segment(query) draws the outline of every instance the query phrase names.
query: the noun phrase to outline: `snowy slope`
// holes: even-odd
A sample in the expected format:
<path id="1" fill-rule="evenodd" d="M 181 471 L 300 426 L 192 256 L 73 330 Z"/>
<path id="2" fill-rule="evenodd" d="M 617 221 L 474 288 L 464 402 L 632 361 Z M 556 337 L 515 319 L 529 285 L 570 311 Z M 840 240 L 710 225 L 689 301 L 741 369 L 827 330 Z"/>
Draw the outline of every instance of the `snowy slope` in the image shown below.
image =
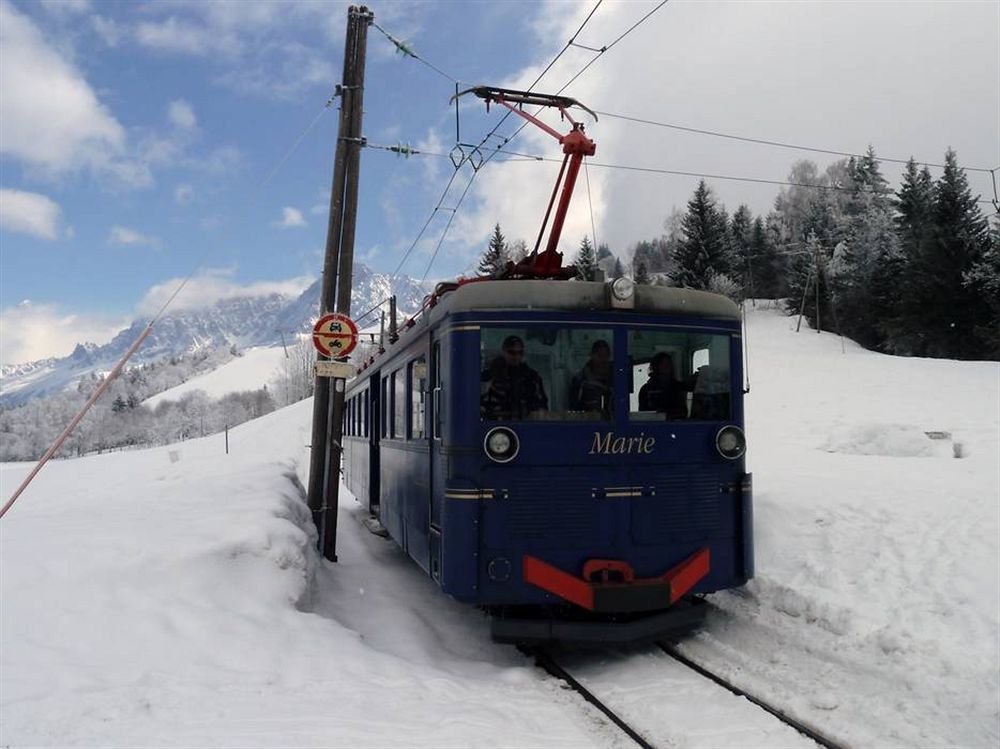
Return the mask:
<path id="1" fill-rule="evenodd" d="M 2 579 L 0 742 L 5 745 L 176 746 L 614 746 L 618 740 L 580 702 L 539 675 L 513 648 L 491 644 L 482 615 L 447 599 L 391 544 L 362 530 L 360 508 L 346 496 L 340 516 L 340 564 L 320 564 L 312 548 L 311 525 L 301 500 L 312 402 L 307 401 L 234 429 L 228 457 L 220 435 L 165 448 L 53 462 L 0 524 Z M 793 333 L 794 321 L 762 308 L 750 313 L 749 436 L 755 483 L 758 576 L 745 591 L 715 595 L 707 629 L 683 644 L 685 651 L 854 746 L 996 746 L 1000 737 L 997 634 L 1000 624 L 998 364 L 893 358 L 872 354 L 827 334 Z M 678 677 L 665 671 L 657 704 L 657 669 L 647 653 L 587 657 L 578 665 L 587 674 L 619 677 L 627 713 L 658 711 L 677 745 L 784 745 L 784 740 L 702 721 L 719 707 L 705 694 L 705 710 L 672 709 Z M 30 465 L 0 465 L 0 494 L 7 497 Z M 952 439 L 929 440 L 924 431 L 951 431 Z M 965 458 L 952 458 L 957 441 Z"/>
<path id="2" fill-rule="evenodd" d="M 199 389 L 213 398 L 220 398 L 229 393 L 241 391 L 256 390 L 270 383 L 276 376 L 285 357 L 285 349 L 281 346 L 276 347 L 254 347 L 241 352 L 242 355 L 214 370 L 193 378 L 184 383 L 145 400 L 144 404 L 154 408 L 162 400 L 177 400 L 185 394 Z"/>

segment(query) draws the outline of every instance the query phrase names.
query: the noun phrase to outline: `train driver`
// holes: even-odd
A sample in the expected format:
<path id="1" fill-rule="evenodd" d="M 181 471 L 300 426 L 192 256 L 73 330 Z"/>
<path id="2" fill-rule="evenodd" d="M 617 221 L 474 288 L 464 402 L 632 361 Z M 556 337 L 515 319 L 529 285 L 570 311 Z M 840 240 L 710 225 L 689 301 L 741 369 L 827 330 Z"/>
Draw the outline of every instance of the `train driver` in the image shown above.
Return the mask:
<path id="1" fill-rule="evenodd" d="M 519 336 L 506 336 L 502 344 L 502 354 L 494 359 L 481 376 L 481 416 L 485 419 L 523 419 L 531 413 L 548 409 L 548 400 L 541 376 L 524 361 L 524 342 Z"/>
<path id="2" fill-rule="evenodd" d="M 654 411 L 664 413 L 666 419 L 687 419 L 687 392 L 694 389 L 695 377 L 684 380 L 676 379 L 672 357 L 667 352 L 659 352 L 651 359 L 648 380 L 641 388 L 639 394 L 639 407 L 641 411 Z"/>

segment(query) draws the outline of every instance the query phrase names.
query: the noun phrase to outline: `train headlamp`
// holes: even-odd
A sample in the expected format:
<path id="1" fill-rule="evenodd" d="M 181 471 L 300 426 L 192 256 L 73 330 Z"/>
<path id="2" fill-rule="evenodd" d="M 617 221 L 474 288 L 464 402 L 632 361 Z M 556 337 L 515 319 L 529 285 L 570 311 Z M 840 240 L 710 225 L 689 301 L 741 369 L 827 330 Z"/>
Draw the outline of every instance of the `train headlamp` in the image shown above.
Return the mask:
<path id="1" fill-rule="evenodd" d="M 484 448 L 487 455 L 497 463 L 507 463 L 515 458 L 519 450 L 519 441 L 515 433 L 507 427 L 495 427 L 487 433 L 484 442 Z"/>
<path id="2" fill-rule="evenodd" d="M 739 427 L 733 426 L 726 426 L 719 431 L 716 436 L 716 446 L 720 454 L 723 457 L 730 460 L 735 460 L 743 456 L 746 450 L 746 440 L 743 432 Z"/>
<path id="3" fill-rule="evenodd" d="M 624 277 L 620 277 L 612 282 L 611 290 L 614 297 L 620 301 L 625 301 L 631 298 L 634 293 L 634 284 L 631 279 Z"/>
<path id="4" fill-rule="evenodd" d="M 622 277 L 616 279 L 608 284 L 610 306 L 615 309 L 630 309 L 634 308 L 635 301 L 634 297 L 635 291 L 635 287 L 633 281 L 628 278 Z"/>

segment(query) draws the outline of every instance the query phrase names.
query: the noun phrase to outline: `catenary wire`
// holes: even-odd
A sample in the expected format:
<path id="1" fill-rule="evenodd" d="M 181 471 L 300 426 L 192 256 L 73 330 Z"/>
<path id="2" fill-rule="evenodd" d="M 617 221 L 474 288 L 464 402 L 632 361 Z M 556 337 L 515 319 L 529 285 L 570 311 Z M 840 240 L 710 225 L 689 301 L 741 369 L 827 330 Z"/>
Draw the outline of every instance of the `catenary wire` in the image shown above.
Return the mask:
<path id="1" fill-rule="evenodd" d="M 839 150 L 792 144 L 774 140 L 757 138 L 669 123 L 628 115 L 603 111 L 595 110 L 598 115 L 615 119 L 619 119 L 636 123 L 750 143 L 838 156 L 862 158 L 866 155 Z M 907 164 L 910 160 L 886 157 L 873 157 L 874 161 L 902 164 Z M 915 161 L 916 165 L 940 168 L 944 168 L 944 164 L 929 162 Z M 966 171 L 985 172 L 991 172 L 989 168 L 975 167 L 963 167 Z"/>

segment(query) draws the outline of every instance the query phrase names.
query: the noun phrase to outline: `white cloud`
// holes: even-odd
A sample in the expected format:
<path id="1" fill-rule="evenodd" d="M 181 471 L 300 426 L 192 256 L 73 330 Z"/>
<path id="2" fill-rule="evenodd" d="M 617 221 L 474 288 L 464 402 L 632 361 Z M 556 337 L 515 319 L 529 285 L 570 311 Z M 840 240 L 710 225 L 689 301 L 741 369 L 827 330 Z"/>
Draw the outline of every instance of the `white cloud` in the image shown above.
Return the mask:
<path id="1" fill-rule="evenodd" d="M 171 122 L 178 127 L 189 130 L 194 129 L 197 125 L 197 120 L 193 109 L 189 103 L 182 99 L 171 101 L 168 108 L 168 115 Z"/>
<path id="2" fill-rule="evenodd" d="M 140 232 L 133 229 L 116 225 L 112 227 L 107 241 L 109 245 L 124 246 L 147 246 L 154 247 L 159 246 L 160 243 L 158 239 L 144 235 Z"/>
<path id="3" fill-rule="evenodd" d="M 193 193 L 193 186 L 186 184 L 181 184 L 176 187 L 174 191 L 174 199 L 176 204 L 181 205 L 187 204 L 190 200 Z"/>
<path id="4" fill-rule="evenodd" d="M 329 205 L 327 204 L 320 203 L 312 206 L 309 211 L 311 215 L 322 215 L 328 213 L 329 209 Z"/>
<path id="5" fill-rule="evenodd" d="M 37 26 L 5 0 L 0 0 L 0 46 L 3 50 L 0 78 L 3 136 L 0 140 L 0 151 L 52 175 L 87 169 L 118 179 L 132 185 L 147 185 L 152 181 L 147 168 L 125 157 L 126 136 L 124 129 L 98 98 L 83 76 L 46 42 Z"/>
<path id="6" fill-rule="evenodd" d="M 99 15 L 93 15 L 90 20 L 93 30 L 97 35 L 107 46 L 112 48 L 117 47 L 124 35 L 124 31 L 113 19 Z"/>
<path id="7" fill-rule="evenodd" d="M 903 17 L 894 3 L 867 3 L 865 24 L 859 25 L 848 3 L 768 3 L 669 3 L 596 61 L 564 93 L 599 111 L 785 142 L 860 152 L 873 142 L 879 155 L 939 161 L 946 146 L 952 144 L 969 167 L 998 164 L 997 133 L 1000 129 L 1000 71 L 996 64 L 996 30 L 999 16 L 996 3 L 909 4 Z M 699 177 L 648 174 L 596 167 L 600 163 L 783 180 L 795 160 L 808 157 L 824 167 L 836 158 L 651 127 L 601 115 L 597 123 L 581 112 L 588 134 L 598 144 L 589 172 L 598 239 L 622 256 L 634 242 L 663 234 L 663 222 L 674 206 L 684 210 Z M 506 235 L 534 241 L 559 168 L 558 163 L 500 163 L 497 158 L 479 173 L 442 252 L 481 253 L 492 224 L 499 220 Z M 546 44 L 538 49 L 537 62 L 499 85 L 522 89 L 532 82 L 593 7 L 549 0 L 532 24 Z M 577 41 L 600 49 L 656 6 L 652 2 L 603 3 Z M 771 209 L 778 187 L 712 179 L 706 180 L 731 213 L 743 202 L 759 215 Z M 560 247 L 571 260 L 590 227 L 586 173 L 580 173 Z M 554 93 L 594 56 L 584 49 L 569 49 L 535 89 Z M 529 124 L 507 148 L 561 159 L 557 142 Z M 462 132 L 484 132 L 498 122 L 503 111 L 494 107 L 487 119 L 463 118 Z M 905 45 L 946 33 L 949 45 L 922 45 L 920 55 L 907 54 Z M 563 133 L 569 126 L 548 113 L 544 120 Z M 521 124 L 510 118 L 498 132 L 510 134 Z M 898 180 L 898 168 L 882 165 L 888 180 Z M 853 64 L 840 64 L 848 50 Z M 964 112 L 960 122 L 948 113 Z M 979 190 L 989 190 L 988 175 Z"/>
<path id="8" fill-rule="evenodd" d="M 0 227 L 7 231 L 24 233 L 50 240 L 56 239 L 59 233 L 58 226 L 61 211 L 59 205 L 45 195 L 5 188 L 0 190 Z"/>
<path id="9" fill-rule="evenodd" d="M 140 44 L 163 52 L 176 53 L 200 56 L 212 53 L 232 54 L 239 49 L 239 42 L 232 33 L 214 34 L 213 30 L 202 25 L 185 21 L 172 16 L 164 21 L 158 22 L 141 22 L 135 27 L 136 39 Z"/>
<path id="10" fill-rule="evenodd" d="M 272 222 L 272 226 L 283 228 L 294 228 L 308 226 L 301 211 L 295 208 L 286 206 L 282 210 L 283 215 L 280 221 Z"/>
<path id="11" fill-rule="evenodd" d="M 68 313 L 53 304 L 35 304 L 25 301 L 18 305 L 0 310 L 0 362 L 7 364 L 23 363 L 53 356 L 64 356 L 70 354 L 78 342 L 87 341 L 102 344 L 111 340 L 115 334 L 128 325 L 128 320 Z M 66 336 L 66 330 L 72 330 L 73 336 Z"/>
<path id="12" fill-rule="evenodd" d="M 277 293 L 289 296 L 298 296 L 316 279 L 307 275 L 280 281 L 264 281 L 245 284 L 240 284 L 231 279 L 236 270 L 229 268 L 216 268 L 205 270 L 188 280 L 181 291 L 171 304 L 170 310 L 195 309 L 207 307 L 223 299 L 248 296 L 264 296 Z M 137 309 L 137 313 L 143 315 L 155 314 L 178 288 L 184 279 L 174 278 L 153 286 L 144 296 Z"/>

